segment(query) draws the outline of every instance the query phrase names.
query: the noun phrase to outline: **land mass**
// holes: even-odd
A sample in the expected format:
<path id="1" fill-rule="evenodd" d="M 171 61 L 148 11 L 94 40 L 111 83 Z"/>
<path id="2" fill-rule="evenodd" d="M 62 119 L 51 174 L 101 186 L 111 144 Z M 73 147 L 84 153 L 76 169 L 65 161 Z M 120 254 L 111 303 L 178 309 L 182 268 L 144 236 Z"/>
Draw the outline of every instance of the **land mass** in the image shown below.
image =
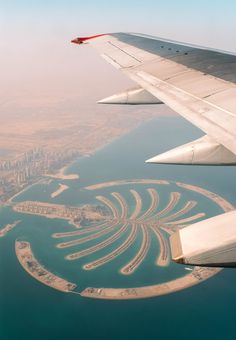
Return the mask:
<path id="1" fill-rule="evenodd" d="M 207 268 L 195 267 L 190 274 L 166 283 L 148 286 L 132 288 L 95 288 L 89 287 L 80 293 L 81 296 L 90 298 L 109 299 L 115 300 L 132 299 L 138 299 L 158 296 L 167 294 L 178 291 L 196 284 L 209 278 L 217 273 L 222 269 L 218 268 Z"/>
<path id="2" fill-rule="evenodd" d="M 190 216 L 184 216 L 197 206 L 197 201 L 186 201 L 181 205 L 182 193 L 170 191 L 164 207 L 159 205 L 159 199 L 158 187 L 171 185 L 193 191 L 213 201 L 225 211 L 229 211 L 235 208 L 222 197 L 216 194 L 199 187 L 183 183 L 168 182 L 149 179 L 137 179 L 101 183 L 85 188 L 89 191 L 121 185 L 131 185 L 129 193 L 133 200 L 132 208 L 130 212 L 127 200 L 120 192 L 111 192 L 109 196 L 95 195 L 98 205 L 87 205 L 76 207 L 40 202 L 29 201 L 17 203 L 12 203 L 13 209 L 19 212 L 44 216 L 51 218 L 60 218 L 68 220 L 80 229 L 60 233 L 56 233 L 51 236 L 57 239 L 63 238 L 62 242 L 57 244 L 57 248 L 62 249 L 82 245 L 82 249 L 78 249 L 74 252 L 67 254 L 65 258 L 72 261 L 98 253 L 98 257 L 94 256 L 94 258 L 83 265 L 84 270 L 91 271 L 115 259 L 129 249 L 134 243 L 137 238 L 141 239 L 132 258 L 119 270 L 122 275 L 131 275 L 137 270 L 146 258 L 151 246 L 151 240 L 156 240 L 159 244 L 156 260 L 154 264 L 161 267 L 168 266 L 170 258 L 170 252 L 167 234 L 171 234 L 180 228 L 184 227 L 189 223 L 205 217 L 205 213 L 195 212 Z M 194 285 L 218 273 L 221 268 L 207 268 L 193 267 L 193 269 L 187 268 L 188 274 L 168 282 L 148 286 L 129 288 L 106 288 L 88 287 L 81 292 L 80 296 L 103 299 L 139 299 L 171 293 Z M 28 243 L 17 241 L 16 245 L 17 255 L 25 269 L 38 280 L 41 272 L 45 279 L 40 281 L 61 290 L 68 290 L 68 284 L 44 269 L 34 257 Z M 149 204 L 144 208 L 141 193 L 133 189 L 133 183 L 158 185 L 157 187 L 145 188 L 149 196 Z M 101 256 L 98 252 L 113 244 L 115 245 L 110 250 Z M 124 235 L 123 243 L 115 244 Z M 69 236 L 69 240 L 65 240 Z"/>
<path id="3" fill-rule="evenodd" d="M 69 281 L 65 280 L 54 274 L 45 269 L 35 258 L 31 248 L 30 243 L 23 241 L 16 241 L 15 245 L 15 249 L 17 257 L 23 268 L 32 276 L 39 281 L 53 288 L 67 293 L 73 291 L 77 286 Z"/>
<path id="4" fill-rule="evenodd" d="M 4 228 L 0 229 L 0 237 L 4 237 L 4 236 L 18 225 L 21 221 L 22 220 L 19 220 L 15 221 L 15 222 L 11 224 L 7 224 Z"/>
<path id="5" fill-rule="evenodd" d="M 87 114 L 83 114 L 82 110 L 75 109 L 59 103 L 51 104 L 42 100 L 40 104 L 30 107 L 30 102 L 27 103 L 27 107 L 21 103 L 8 103 L 4 105 L 4 114 L 0 128 L 0 202 L 5 202 L 19 192 L 46 176 L 52 178 L 66 180 L 78 180 L 79 174 L 64 174 L 66 167 L 79 157 L 92 155 L 96 150 L 108 144 L 117 138 L 127 133 L 131 130 L 139 126 L 142 122 L 150 120 L 158 115 L 153 109 L 142 110 L 136 107 L 134 115 L 132 107 L 124 116 L 121 108 L 110 107 L 109 111 L 98 105 L 94 105 L 93 109 Z M 168 114 L 172 114 L 172 111 L 166 108 L 163 109 L 159 108 L 159 115 Z M 109 118 L 114 111 L 113 120 Z M 35 114 L 38 109 L 40 114 Z"/>
<path id="6" fill-rule="evenodd" d="M 54 198 L 58 196 L 69 188 L 67 185 L 63 184 L 59 184 L 59 188 L 51 194 L 51 198 Z"/>
<path id="7" fill-rule="evenodd" d="M 18 212 L 25 213 L 33 215 L 38 215 L 53 219 L 56 218 L 62 219 L 69 220 L 71 224 L 72 224 L 78 228 L 81 222 L 93 222 L 102 221 L 106 218 L 108 218 L 108 213 L 98 206 L 94 206 L 86 205 L 79 207 L 68 206 L 59 204 L 54 204 L 42 202 L 28 201 L 24 201 L 12 205 L 13 209 Z"/>
<path id="8" fill-rule="evenodd" d="M 61 168 L 57 173 L 53 174 L 45 174 L 46 177 L 50 177 L 56 179 L 68 180 L 72 180 L 79 179 L 79 175 L 77 174 L 71 174 L 67 175 L 64 173 L 67 167 L 66 165 L 65 167 Z"/>

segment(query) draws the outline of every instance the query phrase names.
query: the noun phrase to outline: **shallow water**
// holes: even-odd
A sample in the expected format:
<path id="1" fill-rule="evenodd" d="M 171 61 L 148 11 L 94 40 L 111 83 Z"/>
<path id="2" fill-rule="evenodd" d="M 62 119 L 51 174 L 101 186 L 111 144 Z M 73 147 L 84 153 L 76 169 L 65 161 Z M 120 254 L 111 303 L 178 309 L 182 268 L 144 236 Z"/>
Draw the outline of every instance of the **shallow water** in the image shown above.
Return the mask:
<path id="1" fill-rule="evenodd" d="M 175 293 L 150 299 L 126 301 L 111 301 L 82 298 L 78 295 L 61 293 L 42 284 L 27 274 L 20 265 L 15 255 L 14 244 L 16 239 L 26 240 L 30 242 L 36 258 L 48 269 L 78 285 L 78 292 L 87 286 L 108 287 L 133 287 L 164 282 L 189 273 L 182 266 L 173 264 L 165 268 L 153 266 L 159 244 L 153 240 L 148 255 L 138 269 L 131 275 L 121 275 L 118 270 L 135 255 L 142 239 L 140 233 L 133 247 L 127 250 L 124 254 L 103 266 L 91 271 L 84 271 L 81 266 L 105 254 L 121 244 L 127 237 L 127 233 L 109 247 L 89 256 L 75 261 L 65 261 L 64 256 L 70 253 L 72 249 L 59 249 L 54 246 L 61 240 L 51 238 L 52 233 L 59 232 L 72 231 L 73 227 L 64 220 L 57 219 L 53 220 L 42 217 L 16 213 L 9 208 L 2 208 L 0 212 L 1 226 L 19 219 L 23 221 L 0 241 L 0 338 L 6 340 L 31 339 L 132 339 L 206 339 L 213 336 L 215 339 L 230 338 L 234 336 L 234 306 L 236 302 L 236 293 L 235 288 L 236 272 L 233 268 L 225 270 L 203 283 Z M 122 194 L 128 202 L 130 213 L 134 207 L 134 201 L 129 192 L 131 188 L 137 190 L 143 198 L 143 212 L 148 208 L 150 199 L 146 191 L 151 185 L 136 184 L 102 189 L 94 192 L 84 189 L 87 185 L 116 180 L 128 180 L 146 178 L 188 183 L 213 191 L 236 205 L 235 167 L 202 167 L 147 165 L 144 160 L 173 147 L 199 137 L 202 133 L 180 118 L 160 118 L 144 125 L 99 151 L 94 156 L 81 158 L 68 168 L 67 173 L 79 173 L 80 180 L 53 180 L 50 185 L 38 184 L 18 196 L 15 201 L 33 200 L 74 205 L 97 203 L 95 196 L 99 193 L 111 199 L 110 192 L 116 191 Z M 182 195 L 180 203 L 172 213 L 177 211 L 187 200 L 195 200 L 199 203 L 187 216 L 204 211 L 208 217 L 221 213 L 222 209 L 199 194 L 177 188 Z M 174 183 L 167 188 L 163 186 L 154 186 L 160 195 L 160 209 L 164 207 L 168 201 L 169 193 L 177 189 Z M 66 183 L 70 188 L 54 199 L 49 196 L 56 190 L 58 183 Z M 72 247 L 75 251 L 86 245 Z M 97 244 L 95 239 L 90 245 Z M 100 242 L 108 236 L 99 239 Z"/>

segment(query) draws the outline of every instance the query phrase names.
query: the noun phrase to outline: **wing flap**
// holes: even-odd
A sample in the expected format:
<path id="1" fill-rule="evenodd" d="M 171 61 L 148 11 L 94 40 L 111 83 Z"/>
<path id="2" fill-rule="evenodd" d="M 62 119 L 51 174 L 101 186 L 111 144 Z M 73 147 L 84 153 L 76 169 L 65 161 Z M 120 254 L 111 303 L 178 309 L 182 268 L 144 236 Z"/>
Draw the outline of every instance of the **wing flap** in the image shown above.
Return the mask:
<path id="1" fill-rule="evenodd" d="M 230 116 L 235 117 L 236 115 L 236 87 L 229 87 L 223 91 L 220 92 L 215 94 L 208 99 L 210 103 L 211 103 L 218 106 L 218 107 L 222 108 L 226 111 L 227 111 Z"/>
<path id="2" fill-rule="evenodd" d="M 194 265 L 228 267 L 236 267 L 236 211 L 232 211 L 224 214 L 207 219 L 184 228 L 178 231 L 171 236 L 170 239 L 172 258 L 175 262 Z"/>
<path id="3" fill-rule="evenodd" d="M 228 89 L 229 87 L 227 83 L 222 81 L 217 81 L 212 77 L 209 76 L 207 77 L 203 74 L 199 72 L 188 70 L 190 71 L 175 76 L 169 79 L 168 82 L 169 83 L 174 86 L 182 89 L 185 91 L 187 91 L 195 96 L 196 96 L 203 99 Z"/>
<path id="4" fill-rule="evenodd" d="M 162 101 L 206 133 L 235 154 L 236 154 L 236 126 L 235 115 L 209 102 L 180 89 L 179 88 L 158 79 L 142 71 L 135 73 L 130 73 L 130 77 L 137 82 L 137 83 Z"/>

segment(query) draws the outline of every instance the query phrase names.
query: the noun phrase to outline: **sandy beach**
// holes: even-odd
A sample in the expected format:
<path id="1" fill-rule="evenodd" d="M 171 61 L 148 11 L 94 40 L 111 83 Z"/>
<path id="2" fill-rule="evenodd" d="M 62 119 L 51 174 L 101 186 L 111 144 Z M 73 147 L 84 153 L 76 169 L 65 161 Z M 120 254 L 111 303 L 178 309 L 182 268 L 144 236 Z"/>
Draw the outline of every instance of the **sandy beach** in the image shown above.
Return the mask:
<path id="1" fill-rule="evenodd" d="M 59 188 L 51 194 L 51 198 L 54 198 L 58 196 L 62 193 L 69 188 L 68 186 L 63 184 L 59 184 Z"/>
<path id="2" fill-rule="evenodd" d="M 56 173 L 54 174 L 45 174 L 45 176 L 50 177 L 56 179 L 72 180 L 79 179 L 79 175 L 77 174 L 70 174 L 68 175 L 64 174 L 65 170 L 69 167 L 67 166 L 66 166 L 62 168 Z"/>

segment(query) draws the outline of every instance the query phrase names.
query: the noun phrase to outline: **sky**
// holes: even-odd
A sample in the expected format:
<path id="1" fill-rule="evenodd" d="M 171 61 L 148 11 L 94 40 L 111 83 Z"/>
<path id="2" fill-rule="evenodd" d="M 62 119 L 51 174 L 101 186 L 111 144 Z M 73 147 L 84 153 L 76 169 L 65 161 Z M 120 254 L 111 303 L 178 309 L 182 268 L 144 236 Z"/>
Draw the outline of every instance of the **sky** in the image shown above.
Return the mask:
<path id="1" fill-rule="evenodd" d="M 50 35 L 67 37 L 68 34 L 80 34 L 84 35 L 100 32 L 112 32 L 119 31 L 140 32 L 185 41 L 201 43 L 205 45 L 209 45 L 236 50 L 235 42 L 231 42 L 235 32 L 235 20 L 236 4 L 235 0 L 200 0 L 196 1 L 188 0 L 124 0 L 116 1 L 98 0 L 4 0 L 0 0 L 0 13 L 1 25 L 8 30 L 6 32 L 2 31 L 3 37 L 6 33 L 10 34 L 27 33 L 37 33 L 37 37 L 43 36 L 46 30 Z"/>
<path id="2" fill-rule="evenodd" d="M 101 93 L 103 88 L 112 91 L 125 86 L 129 81 L 119 74 L 97 56 L 96 52 L 86 46 L 82 48 L 70 43 L 71 39 L 77 36 L 86 36 L 92 34 L 121 31 L 130 32 L 138 32 L 214 48 L 236 52 L 236 24 L 235 20 L 236 6 L 236 0 L 200 0 L 196 1 L 188 0 L 144 0 L 122 0 L 118 1 L 96 0 L 0 0 L 0 65 L 1 69 L 0 92 L 0 97 L 3 101 L 10 97 L 25 95 L 38 96 L 42 95 L 67 96 L 82 92 L 86 96 L 95 97 L 97 92 Z"/>

